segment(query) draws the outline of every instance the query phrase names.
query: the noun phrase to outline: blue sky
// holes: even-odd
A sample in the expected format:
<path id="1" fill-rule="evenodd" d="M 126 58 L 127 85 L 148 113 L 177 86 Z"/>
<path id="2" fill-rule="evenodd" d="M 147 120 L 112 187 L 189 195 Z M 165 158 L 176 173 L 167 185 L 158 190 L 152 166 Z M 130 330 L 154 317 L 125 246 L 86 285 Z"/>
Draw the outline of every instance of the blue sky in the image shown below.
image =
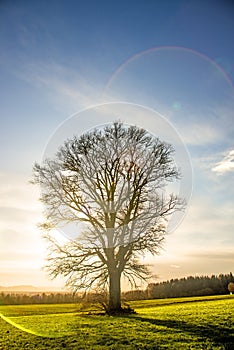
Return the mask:
<path id="1" fill-rule="evenodd" d="M 155 110 L 164 117 L 165 125 L 169 122 L 180 136 L 189 152 L 193 171 L 193 194 L 182 224 L 169 236 L 162 255 L 155 258 L 147 257 L 160 280 L 197 274 L 227 273 L 233 271 L 234 227 L 233 173 L 234 145 L 233 141 L 234 129 L 233 123 L 234 97 L 234 47 L 233 43 L 234 23 L 234 6 L 231 1 L 184 1 L 49 1 L 9 1 L 0 3 L 0 87 L 1 101 L 0 110 L 1 126 L 0 153 L 1 161 L 0 204 L 1 208 L 0 237 L 0 285 L 28 284 L 41 285 L 51 285 L 41 270 L 46 253 L 45 244 L 36 225 L 41 219 L 42 208 L 38 200 L 39 190 L 28 184 L 34 162 L 40 160 L 46 145 L 58 126 L 70 116 L 96 104 L 123 101 L 142 105 Z M 160 117 L 155 113 L 155 123 L 150 125 L 140 112 L 137 120 L 155 133 Z M 80 114 L 80 129 L 84 128 L 85 123 Z M 93 124 L 101 122 L 96 117 Z M 161 128 L 159 135 L 165 135 Z"/>

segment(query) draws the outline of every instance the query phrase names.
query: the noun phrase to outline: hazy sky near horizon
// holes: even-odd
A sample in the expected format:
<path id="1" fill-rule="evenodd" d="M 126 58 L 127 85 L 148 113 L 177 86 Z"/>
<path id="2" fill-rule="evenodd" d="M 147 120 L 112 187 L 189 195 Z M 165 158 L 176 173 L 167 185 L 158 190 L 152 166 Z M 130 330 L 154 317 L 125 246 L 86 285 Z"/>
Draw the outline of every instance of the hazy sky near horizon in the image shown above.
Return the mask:
<path id="1" fill-rule="evenodd" d="M 154 121 L 145 118 L 141 108 L 139 114 L 128 118 L 121 115 L 130 111 L 123 103 L 116 113 L 134 123 L 144 125 L 160 137 L 166 135 L 162 120 L 179 134 L 189 154 L 193 173 L 193 191 L 184 220 L 168 237 L 161 255 L 153 258 L 147 257 L 146 261 L 153 264 L 153 270 L 161 280 L 190 275 L 229 273 L 234 267 L 234 96 L 234 4 L 227 0 L 121 1 L 18 1 L 10 0 L 0 2 L 0 92 L 1 100 L 0 111 L 1 125 L 0 216 L 0 285 L 26 284 L 56 286 L 62 281 L 51 284 L 42 270 L 46 253 L 46 246 L 36 225 L 42 220 L 42 207 L 38 201 L 39 190 L 28 183 L 31 178 L 33 162 L 41 160 L 46 145 L 63 126 L 68 117 L 97 104 L 117 102 L 141 105 L 156 111 Z M 83 111 L 78 119 L 78 133 L 86 127 Z M 93 117 L 93 126 L 100 124 L 99 117 Z"/>

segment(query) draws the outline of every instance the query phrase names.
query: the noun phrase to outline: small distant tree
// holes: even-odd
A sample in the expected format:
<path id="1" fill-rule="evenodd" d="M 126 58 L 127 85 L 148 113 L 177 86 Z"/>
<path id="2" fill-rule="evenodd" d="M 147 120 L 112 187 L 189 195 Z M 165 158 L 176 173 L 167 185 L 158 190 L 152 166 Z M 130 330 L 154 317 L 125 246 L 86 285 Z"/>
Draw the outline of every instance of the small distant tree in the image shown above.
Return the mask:
<path id="1" fill-rule="evenodd" d="M 135 126 L 126 126 L 118 121 L 101 129 L 89 132 L 78 138 L 74 137 L 66 141 L 58 151 L 54 159 L 46 159 L 42 165 L 34 164 L 34 183 L 40 184 L 42 189 L 41 201 L 46 205 L 46 221 L 43 228 L 49 228 L 68 223 L 86 223 L 82 235 L 64 245 L 59 244 L 49 233 L 47 237 L 51 244 L 47 268 L 53 278 L 59 275 L 67 276 L 67 284 L 75 290 L 98 289 L 108 284 L 109 295 L 108 306 L 108 312 L 113 314 L 123 311 L 121 307 L 121 275 L 127 277 L 132 286 L 136 286 L 136 279 L 146 279 L 150 275 L 148 267 L 139 262 L 139 257 L 146 252 L 157 255 L 165 237 L 167 220 L 174 211 L 184 208 L 184 202 L 174 194 L 165 195 L 164 190 L 167 184 L 179 178 L 180 174 L 174 163 L 172 146 L 154 137 L 144 130 Z"/>
<path id="2" fill-rule="evenodd" d="M 234 283 L 232 282 L 231 281 L 228 285 L 228 289 L 230 293 L 230 294 L 234 293 Z"/>

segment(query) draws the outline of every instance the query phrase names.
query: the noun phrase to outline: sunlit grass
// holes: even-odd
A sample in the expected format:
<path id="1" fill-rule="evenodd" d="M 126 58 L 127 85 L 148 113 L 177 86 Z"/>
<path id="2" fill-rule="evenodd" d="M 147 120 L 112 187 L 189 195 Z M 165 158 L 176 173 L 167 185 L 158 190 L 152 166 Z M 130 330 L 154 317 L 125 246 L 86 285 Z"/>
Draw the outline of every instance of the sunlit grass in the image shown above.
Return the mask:
<path id="1" fill-rule="evenodd" d="M 121 317 L 112 317 L 101 315 L 93 315 L 81 313 L 77 304 L 10 306 L 1 306 L 0 311 L 11 320 L 19 325 L 43 336 L 41 337 L 26 333 L 1 320 L 0 325 L 0 330 L 3 335 L 0 344 L 0 350 L 15 349 L 60 349 L 64 348 L 71 349 L 183 349 L 200 349 L 232 350 L 234 341 L 234 297 L 208 297 L 136 301 L 129 304 L 136 309 L 137 314 Z"/>

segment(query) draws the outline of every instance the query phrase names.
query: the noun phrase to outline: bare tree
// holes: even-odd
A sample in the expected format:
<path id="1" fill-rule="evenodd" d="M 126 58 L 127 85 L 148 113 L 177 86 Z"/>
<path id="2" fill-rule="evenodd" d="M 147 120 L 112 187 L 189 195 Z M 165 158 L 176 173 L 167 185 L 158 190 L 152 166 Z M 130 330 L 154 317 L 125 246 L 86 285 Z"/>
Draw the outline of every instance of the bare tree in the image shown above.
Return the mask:
<path id="1" fill-rule="evenodd" d="M 119 122 L 114 123 L 87 133 L 78 138 L 68 139 L 58 151 L 54 159 L 46 159 L 42 165 L 34 164 L 34 183 L 40 184 L 42 189 L 41 201 L 46 205 L 46 219 L 45 228 L 71 223 L 83 223 L 81 233 L 64 245 L 60 244 L 48 234 L 48 238 L 51 244 L 47 267 L 52 277 L 62 275 L 67 277 L 67 284 L 76 290 L 92 288 L 108 285 L 109 291 L 109 297 L 108 308 L 110 313 L 121 312 L 121 275 L 127 277 L 130 283 L 135 287 L 137 279 L 146 279 L 149 275 L 149 268 L 139 262 L 139 256 L 145 253 L 158 254 L 160 248 L 165 236 L 167 219 L 176 210 L 181 210 L 184 205 L 183 201 L 173 194 L 167 196 L 164 190 L 167 184 L 179 178 L 179 172 L 173 161 L 173 148 L 136 126 L 126 126 Z"/>

